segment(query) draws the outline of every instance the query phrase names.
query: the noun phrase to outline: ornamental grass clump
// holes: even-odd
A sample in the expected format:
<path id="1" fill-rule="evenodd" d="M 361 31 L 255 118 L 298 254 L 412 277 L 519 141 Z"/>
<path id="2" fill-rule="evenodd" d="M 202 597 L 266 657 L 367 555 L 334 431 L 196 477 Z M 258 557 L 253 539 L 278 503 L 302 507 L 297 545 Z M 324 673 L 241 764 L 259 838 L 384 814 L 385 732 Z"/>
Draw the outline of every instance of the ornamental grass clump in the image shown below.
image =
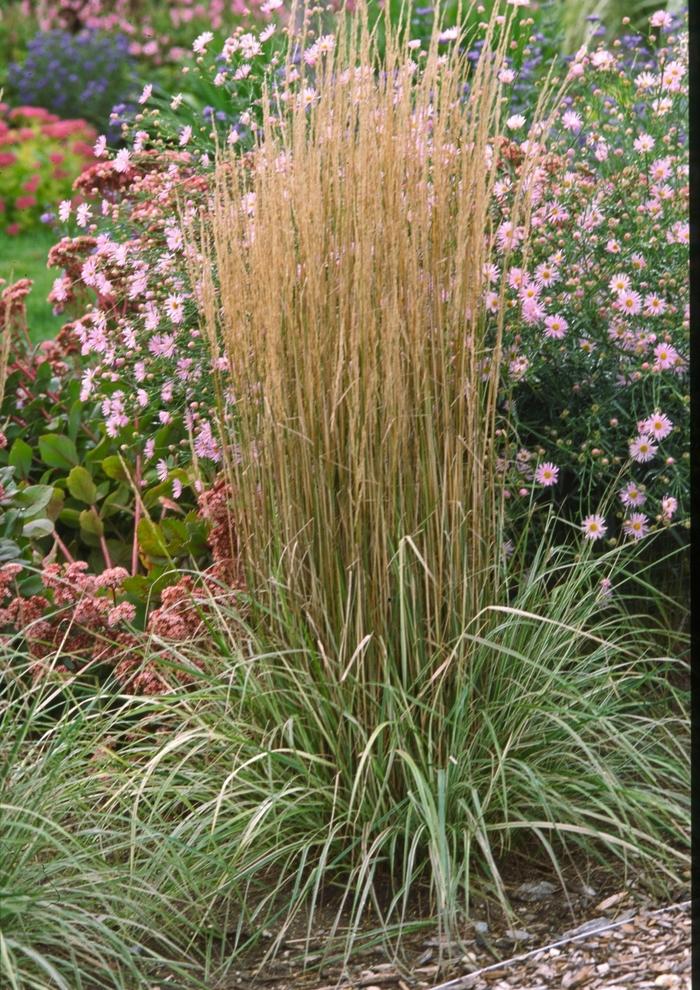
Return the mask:
<path id="1" fill-rule="evenodd" d="M 219 163 L 212 232 L 205 245 L 215 264 L 219 290 L 204 267 L 200 296 L 212 343 L 222 338 L 232 375 L 221 391 L 222 414 L 234 419 L 235 454 L 226 458 L 249 581 L 267 612 L 266 622 L 287 645 L 318 645 L 324 660 L 323 676 L 341 682 L 352 665 L 380 697 L 386 678 L 424 687 L 426 705 L 444 703 L 443 671 L 451 685 L 469 656 L 462 637 L 484 605 L 496 600 L 499 568 L 498 502 L 493 470 L 501 326 L 487 336 L 482 302 L 491 240 L 489 205 L 499 151 L 493 144 L 501 88 L 497 77 L 507 38 L 491 49 L 489 31 L 467 95 L 463 85 L 468 63 L 456 37 L 434 30 L 428 49 L 417 49 L 387 24 L 386 52 L 379 73 L 375 37 L 361 18 L 314 42 L 313 56 L 285 69 L 290 86 L 267 96 L 265 132 L 251 162 L 225 155 Z M 527 195 L 520 195 L 517 207 L 526 221 Z"/>

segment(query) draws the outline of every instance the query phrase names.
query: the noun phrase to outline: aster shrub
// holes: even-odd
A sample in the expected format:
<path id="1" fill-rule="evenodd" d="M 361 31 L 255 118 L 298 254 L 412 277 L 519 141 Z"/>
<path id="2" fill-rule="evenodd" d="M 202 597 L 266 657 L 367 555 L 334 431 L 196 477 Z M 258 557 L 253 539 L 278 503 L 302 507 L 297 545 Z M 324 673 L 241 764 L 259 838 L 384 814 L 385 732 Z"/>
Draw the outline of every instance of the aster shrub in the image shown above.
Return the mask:
<path id="1" fill-rule="evenodd" d="M 635 37 L 622 44 L 580 51 L 569 67 L 570 88 L 545 145 L 548 155 L 537 178 L 531 235 L 527 239 L 510 218 L 523 151 L 539 138 L 522 113 L 511 114 L 506 121 L 508 152 L 494 189 L 497 256 L 486 271 L 496 283 L 486 296 L 491 312 L 505 314 L 507 359 L 504 386 L 504 438 L 508 438 L 500 464 L 513 516 L 523 507 L 550 502 L 571 521 L 596 517 L 596 524 L 582 527 L 588 539 L 640 539 L 653 528 L 688 519 L 688 348 L 689 337 L 688 260 L 687 55 L 683 35 L 672 33 L 673 19 L 656 15 L 645 46 Z M 505 292 L 499 293 L 501 273 L 506 276 Z"/>
<path id="2" fill-rule="evenodd" d="M 83 30 L 121 35 L 128 43 L 128 54 L 151 73 L 156 72 L 160 79 L 170 78 L 176 71 L 175 64 L 189 51 L 193 38 L 208 29 L 220 35 L 229 31 L 240 22 L 249 22 L 253 19 L 264 21 L 268 15 L 261 8 L 266 0 L 253 0 L 249 3 L 239 0 L 166 0 L 50 0 L 8 0 L 6 13 L 0 13 L 0 44 L 6 47 L 8 63 L 15 58 L 32 31 L 61 31 L 75 34 Z"/>
<path id="3" fill-rule="evenodd" d="M 128 41 L 123 35 L 98 32 L 86 29 L 76 34 L 60 30 L 40 32 L 29 41 L 25 58 L 10 65 L 8 73 L 8 97 L 15 103 L 42 107 L 64 117 L 83 116 L 98 127 L 104 127 L 115 104 L 128 99 L 134 87 L 134 63 L 128 51 Z"/>
<path id="4" fill-rule="evenodd" d="M 40 107 L 22 106 L 10 109 L 7 103 L 0 103 L 0 230 L 11 236 L 29 231 L 41 222 L 52 222 L 55 217 L 53 210 L 57 202 L 71 195 L 72 185 L 79 173 L 93 162 L 92 146 L 96 136 L 94 129 L 83 119 L 63 120 Z"/>

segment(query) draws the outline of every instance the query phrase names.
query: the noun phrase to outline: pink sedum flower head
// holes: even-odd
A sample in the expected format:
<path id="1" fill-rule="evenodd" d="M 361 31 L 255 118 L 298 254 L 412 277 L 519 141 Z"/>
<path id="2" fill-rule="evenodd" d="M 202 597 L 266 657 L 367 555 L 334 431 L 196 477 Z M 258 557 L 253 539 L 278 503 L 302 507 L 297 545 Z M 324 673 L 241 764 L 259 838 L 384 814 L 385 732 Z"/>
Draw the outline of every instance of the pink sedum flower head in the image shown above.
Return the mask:
<path id="1" fill-rule="evenodd" d="M 559 473 L 559 468 L 551 462 L 545 462 L 537 467 L 535 474 L 535 478 L 536 482 L 546 487 L 554 486 L 557 482 Z"/>
<path id="2" fill-rule="evenodd" d="M 597 514 L 591 514 L 584 519 L 581 526 L 582 531 L 585 539 L 592 541 L 596 541 L 603 538 L 607 531 L 607 526 L 604 516 Z"/>
<path id="3" fill-rule="evenodd" d="M 640 539 L 647 535 L 649 528 L 649 521 L 647 516 L 642 513 L 633 513 L 629 518 L 624 521 L 623 527 L 626 534 L 634 539 Z"/>
<path id="4" fill-rule="evenodd" d="M 644 434 L 635 438 L 629 445 L 629 454 L 632 459 L 639 463 L 645 463 L 653 459 L 656 454 L 658 449 L 652 438 L 648 435 Z"/>

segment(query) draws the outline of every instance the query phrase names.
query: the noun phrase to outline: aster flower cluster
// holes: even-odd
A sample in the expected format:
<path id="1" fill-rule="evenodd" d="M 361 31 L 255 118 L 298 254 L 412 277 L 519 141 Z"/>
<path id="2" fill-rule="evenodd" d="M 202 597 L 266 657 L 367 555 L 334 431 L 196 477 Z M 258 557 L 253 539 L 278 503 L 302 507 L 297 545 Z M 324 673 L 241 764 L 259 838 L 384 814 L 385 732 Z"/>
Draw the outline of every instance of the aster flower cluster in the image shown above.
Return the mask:
<path id="1" fill-rule="evenodd" d="M 49 263 L 63 269 L 49 296 L 57 312 L 71 314 L 70 328 L 79 340 L 84 363 L 80 400 L 99 400 L 108 437 L 116 438 L 141 459 L 144 478 L 155 471 L 159 480 L 169 485 L 168 496 L 178 499 L 183 481 L 176 468 L 194 469 L 198 479 L 211 474 L 222 457 L 215 421 L 215 398 L 209 350 L 197 323 L 197 286 L 191 283 L 187 227 L 205 217 L 210 198 L 210 183 L 218 122 L 198 119 L 179 93 L 165 101 L 148 83 L 138 97 L 138 112 L 123 130 L 128 144 L 112 154 L 103 135 L 94 143 L 95 164 L 81 176 L 74 189 L 83 201 L 76 207 L 69 199 L 59 203 L 59 218 L 74 235 L 65 237 L 51 252 Z M 278 61 L 270 47 L 274 24 L 255 34 L 237 29 L 225 41 L 220 55 L 208 54 L 213 38 L 211 31 L 197 37 L 192 46 L 197 57 L 194 70 L 211 82 L 223 73 L 231 104 L 247 108 L 237 115 L 235 129 L 227 124 L 226 141 L 242 151 L 253 140 L 262 116 L 258 100 L 263 78 Z M 213 369 L 219 377 L 227 375 L 227 363 L 221 358 Z"/>
<path id="2" fill-rule="evenodd" d="M 505 123 L 511 146 L 495 188 L 494 226 L 497 263 L 488 266 L 485 305 L 494 317 L 505 306 L 507 379 L 504 383 L 504 413 L 519 437 L 505 451 L 501 467 L 512 482 L 505 491 L 513 502 L 549 487 L 558 507 L 573 513 L 601 503 L 612 487 L 620 493 L 616 508 L 587 515 L 581 527 L 590 541 L 613 536 L 614 527 L 624 538 L 641 539 L 656 525 L 688 518 L 688 200 L 686 44 L 683 34 L 674 34 L 674 18 L 653 14 L 646 46 L 636 38 L 578 53 L 569 66 L 569 89 L 548 135 L 528 127 L 525 113 L 509 113 Z M 550 155 L 533 177 L 534 205 L 529 238 L 508 219 L 520 172 L 520 157 L 539 140 Z M 496 291 L 502 273 L 507 281 L 503 297 Z"/>
<path id="3" fill-rule="evenodd" d="M 65 117 L 85 117 L 99 127 L 104 126 L 114 105 L 129 96 L 134 84 L 134 63 L 128 52 L 128 41 L 123 35 L 102 33 L 86 29 L 76 34 L 61 30 L 39 32 L 29 43 L 26 58 L 21 62 L 11 63 L 8 73 L 8 92 L 15 102 L 44 108 Z"/>
<path id="4" fill-rule="evenodd" d="M 128 40 L 128 52 L 134 58 L 153 66 L 159 66 L 178 61 L 186 52 L 191 38 L 205 28 L 219 32 L 231 27 L 241 18 L 265 18 L 264 0 L 205 0 L 170 0 L 166 3 L 150 3 L 146 0 L 138 0 L 138 16 L 134 17 L 134 0 L 55 0 L 36 11 L 33 0 L 20 0 L 19 6 L 25 18 L 37 17 L 40 29 L 44 32 L 57 29 L 73 32 L 81 28 L 98 32 L 118 33 Z"/>

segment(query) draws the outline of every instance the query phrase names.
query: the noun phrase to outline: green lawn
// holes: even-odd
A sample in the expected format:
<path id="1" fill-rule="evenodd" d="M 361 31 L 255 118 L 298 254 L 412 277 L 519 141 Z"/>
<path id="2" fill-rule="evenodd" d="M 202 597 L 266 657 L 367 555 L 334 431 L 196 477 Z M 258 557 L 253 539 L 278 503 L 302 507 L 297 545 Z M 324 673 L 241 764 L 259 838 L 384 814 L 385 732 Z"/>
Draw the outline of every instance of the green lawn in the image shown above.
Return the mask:
<path id="1" fill-rule="evenodd" d="M 58 239 L 53 232 L 43 228 L 30 233 L 15 237 L 0 237 L 0 279 L 15 281 L 24 277 L 32 278 L 34 285 L 27 302 L 28 319 L 32 339 L 37 342 L 53 337 L 65 321 L 64 316 L 54 316 L 47 297 L 55 278 L 61 273 L 57 269 L 47 269 L 46 261 L 49 249 Z"/>

